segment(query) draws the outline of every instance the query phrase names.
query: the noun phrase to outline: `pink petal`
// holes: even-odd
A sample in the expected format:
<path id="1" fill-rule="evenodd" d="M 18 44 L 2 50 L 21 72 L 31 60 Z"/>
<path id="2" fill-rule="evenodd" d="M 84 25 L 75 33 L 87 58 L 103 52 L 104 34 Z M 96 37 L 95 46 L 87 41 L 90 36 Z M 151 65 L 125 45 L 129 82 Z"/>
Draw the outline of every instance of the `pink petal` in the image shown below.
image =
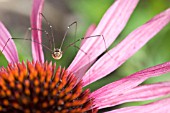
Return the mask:
<path id="1" fill-rule="evenodd" d="M 43 6 L 44 2 L 44 0 L 33 0 L 33 7 L 31 17 L 31 26 L 32 28 L 36 28 L 41 29 L 42 20 L 42 16 L 41 18 L 40 14 L 42 11 Z M 35 61 L 44 62 L 44 56 L 43 52 L 42 45 L 37 43 L 32 42 L 32 52 L 33 60 Z M 42 42 L 42 38 L 41 40 L 42 35 L 41 31 L 36 30 L 32 30 L 32 40 L 33 40 L 40 43 Z"/>
<path id="2" fill-rule="evenodd" d="M 140 101 L 142 101 L 154 99 L 162 96 L 167 96 L 165 95 L 170 94 L 170 82 L 165 82 L 161 83 L 153 84 L 149 85 L 145 85 L 134 88 L 124 92 L 122 94 L 116 95 L 112 95 L 112 93 L 107 95 L 99 96 L 95 96 L 95 107 L 96 107 L 100 109 L 113 106 L 127 102 Z"/>
<path id="3" fill-rule="evenodd" d="M 111 83 L 97 90 L 90 95 L 93 97 L 97 97 L 110 94 L 114 95 L 118 95 L 123 93 L 124 92 L 137 86 L 147 79 L 151 77 L 160 76 L 158 75 L 164 74 L 170 72 L 170 62 L 165 62 L 167 63 L 160 64 L 156 66 L 145 69 L 141 71 L 135 73 L 129 76 L 125 77 L 124 78 L 117 81 Z"/>
<path id="4" fill-rule="evenodd" d="M 85 33 L 85 37 L 89 37 L 93 32 L 96 28 L 96 25 L 93 24 L 91 25 L 90 26 L 87 30 L 86 35 Z M 88 40 L 86 39 L 85 39 L 81 41 L 81 46 Z"/>
<path id="5" fill-rule="evenodd" d="M 11 63 L 15 63 L 19 61 L 18 57 L 18 53 L 14 42 L 11 38 L 12 38 L 8 31 L 2 23 L 1 21 L 0 24 L 0 50 L 3 50 L 3 52 L 2 52 L 10 64 Z M 11 40 L 8 41 L 8 38 L 9 39 Z M 8 45 L 5 46 L 5 43 L 6 44 Z M 7 43 L 7 41 L 9 42 Z M 4 45 L 5 47 L 4 49 Z"/>
<path id="6" fill-rule="evenodd" d="M 79 51 L 77 55 L 69 67 L 69 70 L 73 71 L 71 72 L 76 72 L 85 66 L 91 62 L 89 61 L 94 61 L 99 55 L 105 51 L 106 51 L 106 49 L 105 45 L 107 45 L 107 48 L 113 42 L 123 29 L 129 19 L 139 0 L 116 0 L 114 4 L 110 7 L 101 20 L 99 24 L 95 30 L 91 35 L 91 36 L 98 35 L 104 35 L 105 42 L 102 37 L 94 37 L 89 39 L 85 42 L 81 48 L 84 51 L 89 55 L 85 55 L 82 51 Z"/>
<path id="7" fill-rule="evenodd" d="M 104 113 L 169 113 L 170 111 L 170 103 L 169 105 L 170 101 L 170 98 L 166 98 L 168 99 L 164 99 L 159 101 L 144 105 L 140 106 L 135 106 L 123 108 L 107 112 Z"/>
<path id="8" fill-rule="evenodd" d="M 170 22 L 170 9 L 167 9 L 167 10 L 163 12 L 156 16 L 146 23 L 131 33 L 119 44 L 116 47 L 109 51 L 109 54 L 106 54 L 101 57 L 91 68 L 86 74 L 83 78 L 84 84 L 85 85 L 87 85 L 107 75 L 116 69 L 122 64 L 135 53 L 145 44 L 155 35 L 166 25 Z M 111 58 L 112 55 L 112 60 Z M 91 74 L 88 74 L 89 73 Z"/>
<path id="9" fill-rule="evenodd" d="M 95 60 L 94 61 L 90 61 L 92 62 L 88 61 L 91 62 L 76 72 L 77 75 L 79 75 L 81 76 L 78 76 L 78 80 L 81 80 L 82 77 L 86 72 L 89 67 Z M 92 33 L 96 28 L 96 27 L 93 23 L 88 29 L 85 35 L 85 37 L 87 37 L 91 35 Z M 88 39 L 85 39 L 81 41 L 81 46 L 85 43 Z"/>

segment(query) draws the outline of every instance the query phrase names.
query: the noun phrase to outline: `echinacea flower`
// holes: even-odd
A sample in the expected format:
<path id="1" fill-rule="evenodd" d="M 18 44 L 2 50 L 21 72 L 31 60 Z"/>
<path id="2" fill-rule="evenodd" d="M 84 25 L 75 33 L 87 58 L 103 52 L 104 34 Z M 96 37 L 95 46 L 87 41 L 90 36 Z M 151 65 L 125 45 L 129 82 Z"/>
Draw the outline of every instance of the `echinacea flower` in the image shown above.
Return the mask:
<path id="1" fill-rule="evenodd" d="M 75 113 L 88 112 L 96 112 L 101 109 L 118 105 L 127 102 L 142 101 L 155 99 L 166 96 L 166 98 L 147 104 L 139 106 L 134 106 L 117 109 L 107 112 L 111 113 L 169 113 L 170 109 L 170 99 L 168 96 L 170 93 L 170 83 L 169 81 L 144 85 L 139 85 L 147 79 L 153 77 L 170 72 L 170 62 L 166 62 L 140 71 L 104 86 L 91 93 L 89 90 L 82 91 L 82 88 L 95 81 L 107 75 L 116 69 L 136 52 L 166 25 L 170 22 L 170 9 L 167 9 L 154 17 L 143 25 L 138 28 L 131 33 L 121 42 L 117 46 L 110 50 L 98 59 L 95 61 L 98 56 L 106 50 L 102 38 L 93 38 L 83 41 L 81 48 L 82 50 L 87 52 L 89 58 L 80 50 L 77 55 L 67 70 L 59 68 L 55 71 L 55 64 L 44 62 L 44 58 L 42 50 L 42 45 L 32 42 L 32 46 L 33 62 L 21 63 L 17 63 L 19 62 L 16 49 L 13 41 L 11 39 L 6 46 L 3 52 L 9 63 L 8 68 L 1 67 L 0 70 L 0 112 L 35 112 L 39 113 L 41 112 L 58 113 L 71 112 Z M 108 46 L 113 42 L 123 29 L 139 1 L 140 0 L 116 0 L 114 4 L 107 11 L 96 28 L 92 25 L 86 35 L 90 36 L 101 34 L 105 37 L 106 45 Z M 44 0 L 34 0 L 33 5 L 33 9 L 31 19 L 32 27 L 35 28 L 41 29 L 41 19 L 38 14 L 42 11 Z M 0 23 L 0 49 L 3 49 L 5 43 L 11 37 L 10 35 L 2 23 Z M 41 32 L 34 30 L 32 33 L 32 39 L 41 43 Z M 93 62 L 92 66 L 87 65 L 89 62 Z"/>

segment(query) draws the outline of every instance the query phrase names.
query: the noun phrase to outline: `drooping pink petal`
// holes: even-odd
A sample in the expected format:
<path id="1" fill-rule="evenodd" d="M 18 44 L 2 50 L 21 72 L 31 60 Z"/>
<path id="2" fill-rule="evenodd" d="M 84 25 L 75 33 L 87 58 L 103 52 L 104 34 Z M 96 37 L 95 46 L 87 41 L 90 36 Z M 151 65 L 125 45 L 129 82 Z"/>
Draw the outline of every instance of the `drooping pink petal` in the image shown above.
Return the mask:
<path id="1" fill-rule="evenodd" d="M 139 0 L 116 0 L 114 4 L 110 7 L 101 20 L 99 24 L 95 30 L 91 35 L 91 36 L 98 35 L 103 35 L 104 37 L 104 41 L 102 37 L 94 37 L 89 39 L 85 42 L 81 48 L 81 49 L 87 53 L 87 55 L 86 55 L 81 51 L 79 51 L 77 55 L 69 67 L 69 70 L 72 70 L 72 72 L 76 72 L 75 73 L 85 66 L 91 62 L 88 61 L 94 61 L 102 52 L 106 51 L 106 48 L 113 42 L 123 29 L 129 19 Z M 104 46 L 106 45 L 107 47 Z"/>
<path id="2" fill-rule="evenodd" d="M 90 26 L 87 30 L 85 36 L 86 37 L 92 36 L 91 35 L 96 28 L 96 25 L 93 24 L 91 25 Z M 88 40 L 86 39 L 85 39 L 81 41 L 81 46 Z"/>
<path id="3" fill-rule="evenodd" d="M 145 69 L 141 71 L 135 73 L 129 76 L 123 78 L 119 80 L 106 85 L 99 89 L 93 92 L 92 92 L 91 96 L 94 97 L 99 97 L 105 95 L 111 94 L 112 95 L 117 95 L 122 94 L 122 93 L 127 91 L 137 86 L 147 79 L 151 77 L 160 76 L 158 75 L 164 74 L 170 72 L 170 62 L 165 62 L 167 63 L 160 64 L 156 66 Z"/>
<path id="4" fill-rule="evenodd" d="M 112 111 L 106 112 L 104 113 L 169 113 L 170 111 L 170 103 L 169 105 L 170 101 L 170 98 L 166 98 L 166 99 L 161 100 L 148 104 L 140 106 L 124 107 L 126 108 L 117 109 Z"/>
<path id="5" fill-rule="evenodd" d="M 162 96 L 167 96 L 165 95 L 170 94 L 170 82 L 161 82 L 163 83 L 159 83 L 148 85 L 139 86 L 137 87 L 124 92 L 122 94 L 116 95 L 112 95 L 112 93 L 107 95 L 99 96 L 100 97 L 96 96 L 95 97 L 95 106 L 93 107 L 96 107 L 100 109 L 113 106 L 121 104 L 127 102 L 142 101 L 154 99 Z"/>
<path id="6" fill-rule="evenodd" d="M 90 65 L 96 60 L 90 62 L 90 60 L 88 62 L 90 63 L 88 64 L 82 68 L 77 71 L 76 74 L 81 76 L 78 76 L 78 80 L 80 80 L 82 77 L 84 73 L 85 75 L 85 73 Z M 85 37 L 87 37 L 91 36 L 92 32 L 96 29 L 96 27 L 93 23 L 88 29 L 85 35 Z M 88 39 L 88 38 L 81 41 L 81 45 L 79 46 L 82 46 Z M 91 58 L 87 58 L 89 59 Z"/>
<path id="7" fill-rule="evenodd" d="M 19 61 L 18 57 L 18 53 L 15 45 L 13 40 L 10 38 L 12 38 L 10 34 L 3 24 L 2 23 L 1 21 L 0 23 L 0 48 L 1 52 L 3 49 L 3 52 L 2 52 L 6 58 L 9 63 L 15 63 Z"/>
<path id="8" fill-rule="evenodd" d="M 32 30 L 32 40 L 36 41 L 35 42 L 32 42 L 32 52 L 33 60 L 35 61 L 44 62 L 44 56 L 42 48 L 42 45 L 41 44 L 37 44 L 42 42 L 42 35 L 41 31 L 36 30 Z M 42 19 L 41 15 L 39 14 L 42 13 L 43 3 L 44 5 L 44 0 L 33 0 L 33 5 L 31 17 L 31 26 L 32 28 L 41 29 Z M 34 43 L 37 42 L 39 43 Z"/>
<path id="9" fill-rule="evenodd" d="M 107 53 L 100 58 L 89 70 L 85 76 L 83 77 L 84 85 L 87 85 L 105 76 L 110 73 L 116 69 L 122 64 L 135 53 L 145 44 L 155 35 L 166 25 L 170 22 L 170 9 L 167 9 L 167 10 L 163 12 L 156 16 L 146 23 L 131 33 L 119 44 L 116 47 L 109 51 L 109 54 L 107 54 Z M 88 74 L 89 72 L 90 74 L 90 75 Z M 111 57 L 112 55 L 112 59 Z"/>

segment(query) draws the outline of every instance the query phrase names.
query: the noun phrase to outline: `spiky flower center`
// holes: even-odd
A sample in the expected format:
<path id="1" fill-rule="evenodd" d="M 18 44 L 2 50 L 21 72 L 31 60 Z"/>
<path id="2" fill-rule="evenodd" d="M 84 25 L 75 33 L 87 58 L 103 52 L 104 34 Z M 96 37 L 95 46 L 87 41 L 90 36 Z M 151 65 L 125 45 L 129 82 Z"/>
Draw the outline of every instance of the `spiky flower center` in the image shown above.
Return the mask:
<path id="1" fill-rule="evenodd" d="M 49 64 L 47 62 L 42 64 L 42 63 L 27 62 L 27 66 L 23 63 L 14 64 L 10 64 L 7 68 L 0 68 L 0 111 L 1 113 L 5 112 L 10 113 L 80 113 L 93 112 L 97 112 L 97 109 L 91 109 L 93 105 L 93 99 L 89 97 L 90 91 L 88 90 L 82 91 L 82 82 L 77 82 L 77 78 L 71 73 L 67 71 L 64 69 L 59 68 L 55 70 L 55 65 Z"/>

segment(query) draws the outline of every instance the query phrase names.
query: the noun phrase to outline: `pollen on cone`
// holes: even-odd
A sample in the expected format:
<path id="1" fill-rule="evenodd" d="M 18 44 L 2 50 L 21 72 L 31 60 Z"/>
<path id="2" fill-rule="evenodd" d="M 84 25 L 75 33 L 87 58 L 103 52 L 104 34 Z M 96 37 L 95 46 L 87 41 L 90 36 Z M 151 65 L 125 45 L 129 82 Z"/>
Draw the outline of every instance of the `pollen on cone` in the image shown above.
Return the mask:
<path id="1" fill-rule="evenodd" d="M 37 63 L 31 62 L 27 62 L 27 66 L 23 62 L 21 63 L 11 64 L 10 63 L 6 69 L 1 69 L 0 74 L 0 112 L 12 112 L 21 113 L 19 112 L 26 113 L 69 113 L 67 112 L 74 113 L 81 113 L 90 112 L 95 113 L 97 112 L 96 108 L 93 108 L 93 98 L 89 98 L 90 92 L 89 90 L 82 91 L 82 82 L 77 82 L 77 78 L 72 73 L 67 71 L 66 69 L 61 69 L 61 67 L 55 69 L 55 65 L 51 65 L 53 64 L 47 62 L 43 63 L 35 62 Z"/>

